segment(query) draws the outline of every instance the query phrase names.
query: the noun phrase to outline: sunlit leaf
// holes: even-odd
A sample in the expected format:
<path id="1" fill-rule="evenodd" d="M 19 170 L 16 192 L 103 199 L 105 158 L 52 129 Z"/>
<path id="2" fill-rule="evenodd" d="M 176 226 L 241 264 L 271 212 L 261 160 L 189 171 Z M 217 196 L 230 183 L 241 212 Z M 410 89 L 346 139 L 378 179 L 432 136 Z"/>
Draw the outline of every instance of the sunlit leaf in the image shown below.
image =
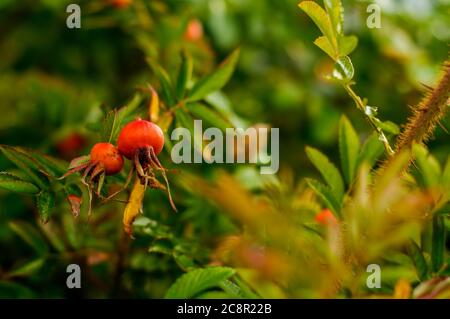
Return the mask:
<path id="1" fill-rule="evenodd" d="M 314 42 L 314 44 L 324 51 L 326 53 L 334 60 L 338 59 L 336 58 L 337 55 L 334 48 L 333 47 L 328 38 L 324 36 L 319 36 Z"/>
<path id="2" fill-rule="evenodd" d="M 236 49 L 223 61 L 215 71 L 197 82 L 189 93 L 188 101 L 192 102 L 197 101 L 202 99 L 211 93 L 221 89 L 229 80 L 236 66 L 239 56 L 239 49 Z"/>
<path id="3" fill-rule="evenodd" d="M 342 34 L 343 32 L 344 9 L 342 5 L 341 0 L 324 0 L 324 5 L 327 12 L 330 18 L 332 26 L 334 31 L 337 36 Z"/>
<path id="4" fill-rule="evenodd" d="M 323 35 L 327 37 L 334 48 L 336 48 L 337 42 L 336 44 L 336 39 L 334 35 L 332 24 L 329 17 L 324 9 L 315 2 L 313 1 L 304 1 L 299 4 L 299 6 L 314 22 L 321 31 Z"/>
<path id="5" fill-rule="evenodd" d="M 356 36 L 350 35 L 352 36 L 342 36 L 339 40 L 339 52 L 340 56 L 347 56 L 351 54 L 357 46 L 358 44 L 358 39 Z"/>
<path id="6" fill-rule="evenodd" d="M 183 299 L 194 298 L 200 293 L 211 288 L 217 287 L 225 280 L 226 280 L 236 273 L 234 269 L 224 267 L 211 267 L 207 268 L 193 270 L 183 275 L 170 287 L 165 296 L 165 298 L 172 299 Z"/>

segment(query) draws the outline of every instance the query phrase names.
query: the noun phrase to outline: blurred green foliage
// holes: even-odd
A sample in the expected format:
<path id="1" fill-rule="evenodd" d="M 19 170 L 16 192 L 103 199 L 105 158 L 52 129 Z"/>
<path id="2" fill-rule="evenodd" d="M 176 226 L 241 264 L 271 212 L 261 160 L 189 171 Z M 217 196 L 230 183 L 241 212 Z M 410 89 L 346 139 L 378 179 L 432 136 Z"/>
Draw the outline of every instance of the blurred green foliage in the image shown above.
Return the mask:
<path id="1" fill-rule="evenodd" d="M 110 110 L 129 104 L 138 89 L 149 82 L 163 92 L 154 65 L 164 68 L 172 79 L 176 79 L 184 51 L 192 57 L 194 79 L 198 80 L 217 68 L 218 63 L 239 46 L 240 55 L 233 75 L 222 91 L 207 98 L 209 104 L 226 111 L 231 122 L 247 125 L 263 123 L 280 128 L 281 182 L 279 200 L 272 204 L 283 211 L 292 203 L 288 200 L 296 196 L 296 186 L 301 177 L 319 176 L 308 159 L 305 145 L 312 145 L 328 156 L 332 162 L 339 163 L 339 123 L 346 120 L 354 126 L 359 143 L 371 138 L 372 131 L 343 88 L 323 79 L 333 66 L 327 56 L 311 43 L 321 34 L 305 14 L 297 8 L 298 0 L 162 0 L 156 1 L 133 0 L 129 6 L 117 8 L 108 0 L 73 1 L 69 0 L 1 0 L 0 6 L 0 143 L 30 148 L 52 156 L 63 167 L 70 158 L 88 153 L 93 143 L 100 141 L 103 119 Z M 90 223 L 72 218 L 65 196 L 68 188 L 77 186 L 77 177 L 71 177 L 64 187 L 56 190 L 56 205 L 49 223 L 41 225 L 33 197 L 0 190 L 0 297 L 66 297 L 74 294 L 86 297 L 164 297 L 170 286 L 184 271 L 209 264 L 214 250 L 223 238 L 240 230 L 240 224 L 191 189 L 174 173 L 168 177 L 175 185 L 175 200 L 180 209 L 179 215 L 172 213 L 163 192 L 147 192 L 143 217 L 136 221 L 136 239 L 131 242 L 122 235 L 121 215 L 124 205 L 119 201 L 97 206 Z M 367 6 L 373 1 L 343 1 L 345 9 L 345 34 L 356 34 L 360 42 L 352 56 L 357 91 L 378 108 L 380 118 L 402 125 L 410 113 L 409 106 L 417 104 L 425 89 L 422 84 L 433 86 L 444 60 L 448 57 L 450 1 L 446 0 L 405 0 L 401 1 L 378 1 L 382 6 L 382 29 L 366 28 Z M 448 133 L 450 117 L 447 113 L 428 147 L 434 159 L 423 156 L 422 163 L 439 162 L 443 168 L 449 154 Z M 241 272 L 231 280 L 232 270 L 222 268 L 221 288 L 230 295 L 239 290 L 246 298 L 255 295 L 243 282 L 253 276 Z M 261 179 L 251 167 L 237 165 L 226 169 L 246 188 L 260 192 Z M 87 272 L 83 278 L 83 290 L 71 291 L 65 287 L 66 265 L 78 262 Z M 65 25 L 67 4 L 77 2 L 82 7 L 82 29 L 68 29 Z M 258 295 L 271 297 L 318 296 L 297 288 L 281 292 L 272 287 L 258 287 Z M 192 173 L 212 180 L 216 175 L 215 167 L 200 165 L 188 169 Z M 0 158 L 0 169 L 23 178 L 23 174 L 3 154 Z M 203 35 L 198 39 L 188 38 L 186 30 L 194 19 L 202 25 Z M 403 268 L 383 293 L 391 293 L 395 280 L 402 276 L 417 279 Z M 313 213 L 321 209 L 318 202 L 311 201 L 300 209 Z M 342 164 L 347 187 L 357 168 L 351 172 Z M 141 113 L 146 111 L 147 97 L 141 94 L 139 104 Z M 167 151 L 160 160 L 169 168 L 180 168 L 172 166 Z M 125 181 L 126 173 L 110 178 L 111 184 Z M 390 263 L 397 265 L 403 256 L 394 255 Z M 340 120 L 343 113 L 349 118 Z"/>

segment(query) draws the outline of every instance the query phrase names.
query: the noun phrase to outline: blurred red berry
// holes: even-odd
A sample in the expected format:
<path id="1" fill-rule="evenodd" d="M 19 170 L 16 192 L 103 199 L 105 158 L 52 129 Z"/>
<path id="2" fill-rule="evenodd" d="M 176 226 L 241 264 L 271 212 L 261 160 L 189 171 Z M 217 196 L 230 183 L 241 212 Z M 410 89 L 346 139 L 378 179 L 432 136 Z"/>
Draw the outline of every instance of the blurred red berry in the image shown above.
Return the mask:
<path id="1" fill-rule="evenodd" d="M 188 22 L 184 36 L 189 41 L 199 41 L 203 36 L 203 27 L 201 22 L 197 19 L 192 19 Z"/>
<path id="2" fill-rule="evenodd" d="M 111 5 L 119 9 L 128 7 L 132 2 L 132 0 L 110 0 Z"/>
<path id="3" fill-rule="evenodd" d="M 62 139 L 56 144 L 56 148 L 61 157 L 65 159 L 69 159 L 79 154 L 86 144 L 86 139 L 81 135 L 77 133 L 73 133 L 69 135 L 68 135 Z"/>
<path id="4" fill-rule="evenodd" d="M 324 209 L 314 217 L 317 223 L 325 226 L 338 224 L 337 223 L 337 219 L 329 209 Z"/>

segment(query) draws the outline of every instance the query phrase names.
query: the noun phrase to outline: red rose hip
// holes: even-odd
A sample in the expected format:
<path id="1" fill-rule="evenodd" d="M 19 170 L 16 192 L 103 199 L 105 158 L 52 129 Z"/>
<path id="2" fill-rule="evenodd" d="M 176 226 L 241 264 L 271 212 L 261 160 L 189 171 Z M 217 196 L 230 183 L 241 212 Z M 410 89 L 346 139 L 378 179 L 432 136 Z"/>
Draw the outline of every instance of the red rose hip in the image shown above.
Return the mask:
<path id="1" fill-rule="evenodd" d="M 118 139 L 118 148 L 120 153 L 128 159 L 133 159 L 137 151 L 141 148 L 152 147 L 156 155 L 160 153 L 164 145 L 164 134 L 159 126 L 149 121 L 139 119 L 127 124 L 122 130 Z"/>
<path id="2" fill-rule="evenodd" d="M 113 175 L 117 173 L 122 169 L 124 162 L 122 156 L 119 152 L 117 148 L 113 145 L 109 143 L 97 143 L 92 147 L 90 155 L 90 163 L 98 163 L 102 165 L 107 176 L 108 175 Z"/>

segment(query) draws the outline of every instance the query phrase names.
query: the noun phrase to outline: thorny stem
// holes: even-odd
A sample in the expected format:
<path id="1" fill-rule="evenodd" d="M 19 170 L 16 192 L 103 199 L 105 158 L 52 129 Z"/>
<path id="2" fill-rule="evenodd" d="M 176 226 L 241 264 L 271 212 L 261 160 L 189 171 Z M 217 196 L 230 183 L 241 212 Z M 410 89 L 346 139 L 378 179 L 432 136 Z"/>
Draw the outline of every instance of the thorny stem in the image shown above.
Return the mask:
<path id="1" fill-rule="evenodd" d="M 381 128 L 377 125 L 376 119 L 370 116 L 366 113 L 366 103 L 364 103 L 362 99 L 354 92 L 350 85 L 351 84 L 346 84 L 344 85 L 343 85 L 345 89 L 354 101 L 357 107 L 365 116 L 365 117 L 370 124 L 377 133 L 381 142 L 382 142 L 387 153 L 389 157 L 390 156 L 394 155 L 394 152 Z"/>

